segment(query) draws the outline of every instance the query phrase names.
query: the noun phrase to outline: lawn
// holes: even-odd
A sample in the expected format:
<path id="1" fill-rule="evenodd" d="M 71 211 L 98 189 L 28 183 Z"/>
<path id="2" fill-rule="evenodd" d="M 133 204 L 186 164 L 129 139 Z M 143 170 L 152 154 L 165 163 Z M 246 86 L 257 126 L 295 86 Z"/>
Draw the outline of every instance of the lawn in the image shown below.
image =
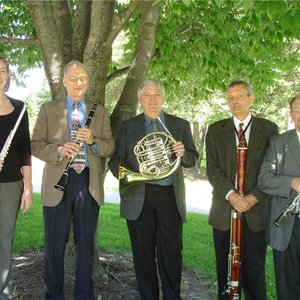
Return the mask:
<path id="1" fill-rule="evenodd" d="M 207 223 L 207 215 L 192 213 L 188 213 L 187 217 L 188 221 L 184 226 L 184 248 L 183 255 L 185 267 L 192 268 L 197 270 L 206 277 L 210 279 L 216 290 L 215 260 L 211 232 L 211 228 Z M 130 252 L 130 243 L 125 220 L 119 217 L 119 204 L 106 204 L 100 209 L 100 215 L 98 233 L 98 237 L 100 249 L 111 251 L 117 251 Z M 44 242 L 43 239 L 43 227 L 42 210 L 40 194 L 34 194 L 34 202 L 30 212 L 24 215 L 20 214 L 17 222 L 16 235 L 14 243 L 14 253 L 23 253 L 33 251 L 42 251 Z M 268 249 L 266 268 L 266 275 L 268 295 L 268 300 L 275 300 L 276 298 L 273 264 L 271 250 Z"/>

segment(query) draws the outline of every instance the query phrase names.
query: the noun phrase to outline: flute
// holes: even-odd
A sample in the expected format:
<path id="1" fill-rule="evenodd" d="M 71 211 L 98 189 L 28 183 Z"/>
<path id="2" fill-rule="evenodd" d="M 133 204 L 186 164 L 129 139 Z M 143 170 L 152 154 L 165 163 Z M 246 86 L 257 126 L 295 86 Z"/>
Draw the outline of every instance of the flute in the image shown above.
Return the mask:
<path id="1" fill-rule="evenodd" d="M 57 190 L 62 191 L 64 191 L 66 187 L 69 175 L 69 170 L 77 155 L 78 154 L 73 154 L 69 159 L 61 177 L 57 184 L 54 186 Z M 87 119 L 84 125 L 84 127 L 88 128 L 94 116 L 97 106 L 97 104 L 94 104 L 92 107 Z M 84 142 L 82 141 L 77 141 L 77 144 L 81 147 L 83 146 Z"/>
<path id="2" fill-rule="evenodd" d="M 13 129 L 10 132 L 2 149 L 0 155 L 0 162 L 1 160 L 4 164 L 4 160 L 7 155 L 13 139 L 16 132 L 18 128 L 24 114 L 28 105 L 28 103 L 31 97 L 31 93 L 26 99 L 23 106 L 21 111 L 15 124 Z M 0 171 L 1 173 L 1 169 Z"/>

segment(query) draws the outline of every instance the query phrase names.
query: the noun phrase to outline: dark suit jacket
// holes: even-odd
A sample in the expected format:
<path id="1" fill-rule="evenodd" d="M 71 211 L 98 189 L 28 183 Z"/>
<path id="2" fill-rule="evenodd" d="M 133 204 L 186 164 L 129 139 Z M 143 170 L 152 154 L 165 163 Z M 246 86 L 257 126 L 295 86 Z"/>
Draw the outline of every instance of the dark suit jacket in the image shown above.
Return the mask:
<path id="1" fill-rule="evenodd" d="M 46 162 L 44 169 L 42 181 L 42 200 L 44 206 L 56 206 L 62 199 L 64 193 L 54 188 L 54 186 L 60 179 L 67 164 L 68 158 L 64 158 L 63 160 L 59 160 L 59 147 L 70 140 L 66 105 L 66 101 L 52 101 L 46 103 L 41 107 L 33 132 L 31 146 L 33 155 Z M 110 156 L 114 148 L 114 140 L 112 136 L 109 117 L 104 107 L 98 103 L 94 117 L 89 127 L 91 128 L 93 133 L 96 138 L 99 151 L 97 155 L 91 146 L 87 146 L 87 152 L 89 163 L 90 174 L 89 187 L 89 191 L 98 204 L 102 204 L 104 200 L 103 175 L 104 167 L 101 158 Z M 86 100 L 86 114 L 88 115 L 93 103 Z"/>
<path id="2" fill-rule="evenodd" d="M 225 197 L 230 190 L 235 190 L 235 184 L 237 168 L 237 154 L 236 139 L 233 118 L 223 120 L 219 121 L 209 126 L 206 139 L 207 177 L 213 188 L 213 195 L 212 204 L 209 216 L 209 224 L 214 227 L 220 230 L 228 230 L 230 227 L 230 216 L 232 207 Z M 252 121 L 250 135 L 248 144 L 245 189 L 245 194 L 251 194 L 255 195 L 259 202 L 248 211 L 245 214 L 249 227 L 254 231 L 259 231 L 266 228 L 266 212 L 267 206 L 265 202 L 267 195 L 260 191 L 257 185 L 257 179 L 262 161 L 271 136 L 278 132 L 277 126 L 273 123 L 264 119 L 252 117 Z"/>
<path id="3" fill-rule="evenodd" d="M 267 151 L 263 162 L 258 180 L 258 184 L 261 190 L 273 196 L 271 197 L 269 203 L 269 214 L 267 232 L 266 231 L 267 240 L 271 247 L 280 251 L 284 251 L 288 245 L 291 237 L 295 216 L 292 212 L 288 214 L 279 227 L 277 227 L 272 223 L 280 215 L 296 194 L 296 191 L 291 189 L 291 182 L 293 177 L 300 177 L 300 147 L 298 137 L 295 129 L 273 137 L 271 139 L 270 145 Z"/>
<path id="4" fill-rule="evenodd" d="M 181 162 L 181 166 L 172 174 L 177 205 L 181 217 L 184 222 L 186 218 L 185 190 L 182 166 L 186 168 L 194 166 L 198 156 L 194 145 L 189 122 L 182 119 L 165 113 L 165 125 L 173 136 L 175 140 L 180 141 L 184 144 L 186 150 Z M 137 116 L 122 123 L 116 142 L 116 148 L 109 162 L 109 167 L 114 176 L 118 178 L 120 161 L 123 161 L 127 168 L 132 171 L 139 173 L 139 165 L 133 150 L 138 141 L 142 139 L 145 135 L 145 126 L 144 113 Z M 145 183 L 138 183 L 124 190 L 122 186 L 120 186 L 121 207 L 121 216 L 129 220 L 136 220 L 139 216 L 143 206 L 145 195 Z"/>

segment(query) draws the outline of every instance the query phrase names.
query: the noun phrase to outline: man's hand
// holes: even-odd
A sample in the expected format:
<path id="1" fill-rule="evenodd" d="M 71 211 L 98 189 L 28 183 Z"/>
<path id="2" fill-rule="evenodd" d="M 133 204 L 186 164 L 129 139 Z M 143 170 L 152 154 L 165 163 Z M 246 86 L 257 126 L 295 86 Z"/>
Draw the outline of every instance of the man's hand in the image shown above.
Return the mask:
<path id="1" fill-rule="evenodd" d="M 83 128 L 79 128 L 77 132 L 76 137 L 78 140 L 86 142 L 88 144 L 92 144 L 93 142 L 93 136 L 92 131 L 91 129 L 86 127 L 81 127 Z"/>
<path id="2" fill-rule="evenodd" d="M 4 161 L 2 160 L 0 160 L 0 173 L 3 167 Z"/>
<path id="3" fill-rule="evenodd" d="M 245 195 L 244 198 L 248 205 L 247 206 L 248 209 L 251 209 L 257 202 L 258 204 L 258 199 L 252 194 L 247 194 L 249 195 Z"/>
<path id="4" fill-rule="evenodd" d="M 292 179 L 291 186 L 292 188 L 298 192 L 300 192 L 300 177 L 295 177 Z"/>
<path id="5" fill-rule="evenodd" d="M 250 208 L 248 208 L 248 204 L 243 195 L 242 197 L 239 193 L 235 192 L 232 192 L 229 196 L 228 198 L 230 203 L 233 207 L 236 210 L 241 213 L 246 211 Z"/>
<path id="6" fill-rule="evenodd" d="M 177 141 L 172 147 L 174 152 L 177 157 L 182 157 L 184 155 L 185 149 L 184 145 L 181 141 Z"/>
<path id="7" fill-rule="evenodd" d="M 73 142 L 66 142 L 60 149 L 60 156 L 63 157 L 71 157 L 76 154 L 77 154 L 80 149 L 80 147 L 77 143 Z"/>

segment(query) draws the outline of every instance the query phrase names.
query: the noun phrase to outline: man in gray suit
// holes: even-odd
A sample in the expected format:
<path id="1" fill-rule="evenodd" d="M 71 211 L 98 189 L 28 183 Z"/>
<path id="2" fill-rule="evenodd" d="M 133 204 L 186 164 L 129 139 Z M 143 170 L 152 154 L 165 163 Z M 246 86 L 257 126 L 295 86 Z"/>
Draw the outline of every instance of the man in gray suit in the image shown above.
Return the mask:
<path id="1" fill-rule="evenodd" d="M 279 300 L 298 300 L 300 293 L 300 225 L 299 204 L 292 212 L 288 214 L 279 227 L 275 226 L 273 223 L 293 199 L 300 190 L 300 94 L 290 100 L 290 115 L 296 128 L 271 138 L 270 146 L 267 151 L 263 162 L 258 180 L 259 188 L 266 193 L 270 194 L 267 234 L 267 241 L 273 249 L 273 254 L 275 269 L 277 295 Z"/>
<path id="2" fill-rule="evenodd" d="M 270 137 L 278 132 L 277 125 L 267 120 L 253 116 L 250 111 L 254 98 L 251 87 L 247 82 L 239 80 L 230 83 L 227 88 L 227 103 L 233 117 L 216 122 L 209 126 L 206 139 L 207 177 L 213 188 L 213 197 L 209 217 L 209 223 L 213 228 L 213 235 L 216 257 L 218 285 L 218 299 L 228 299 L 227 289 L 228 259 L 230 244 L 231 210 L 235 210 L 241 214 L 242 231 L 241 264 L 241 283 L 246 299 L 253 300 L 266 300 L 265 271 L 266 244 L 265 236 L 267 205 L 266 201 L 267 196 L 257 187 L 257 179 L 262 161 L 269 142 Z M 245 193 L 241 196 L 237 191 L 236 179 L 237 175 L 237 159 L 238 133 L 240 124 L 248 146 L 247 154 L 245 184 Z"/>
<path id="3" fill-rule="evenodd" d="M 47 288 L 45 299 L 64 299 L 63 291 L 64 277 L 64 255 L 66 244 L 68 240 L 71 223 L 73 220 L 74 238 L 76 253 L 76 262 L 74 299 L 83 299 L 94 300 L 93 282 L 92 277 L 94 241 L 99 212 L 99 205 L 103 204 L 104 195 L 103 186 L 103 168 L 101 158 L 110 156 L 114 148 L 114 142 L 111 131 L 109 117 L 104 107 L 98 104 L 93 118 L 89 127 L 83 127 L 93 103 L 85 98 L 89 80 L 86 67 L 80 61 L 71 61 L 65 66 L 63 84 L 67 91 L 67 98 L 48 102 L 41 107 L 33 132 L 31 147 L 33 155 L 46 162 L 43 174 L 42 185 L 42 193 L 45 239 L 45 283 Z M 74 154 L 77 159 L 80 148 L 82 154 L 81 161 L 75 164 L 76 159 L 69 169 L 67 185 L 64 192 L 59 190 L 54 187 L 61 177 L 68 161 Z M 82 147 L 78 146 L 80 141 L 84 142 Z"/>
<path id="4" fill-rule="evenodd" d="M 165 91 L 161 82 L 154 80 L 146 80 L 138 90 L 138 98 L 145 113 L 141 114 L 122 123 L 116 142 L 116 148 L 109 162 L 109 167 L 115 177 L 119 178 L 119 167 L 121 163 L 134 173 L 140 173 L 139 164 L 133 149 L 139 140 L 152 132 L 152 123 L 159 117 L 163 123 L 157 122 L 155 131 L 165 132 L 165 126 L 175 140 L 173 150 L 181 162 L 179 167 L 168 177 L 158 181 L 140 182 L 130 186 L 126 186 L 120 180 L 121 216 L 127 219 L 127 224 L 131 240 L 136 276 L 141 299 L 145 299 L 159 300 L 159 287 L 157 275 L 156 258 L 162 284 L 163 299 L 168 300 L 181 299 L 180 292 L 182 265 L 182 225 L 186 218 L 185 191 L 182 167 L 190 167 L 194 166 L 198 156 L 194 145 L 189 122 L 180 118 L 168 114 L 162 111 L 162 107 L 165 97 Z"/>

